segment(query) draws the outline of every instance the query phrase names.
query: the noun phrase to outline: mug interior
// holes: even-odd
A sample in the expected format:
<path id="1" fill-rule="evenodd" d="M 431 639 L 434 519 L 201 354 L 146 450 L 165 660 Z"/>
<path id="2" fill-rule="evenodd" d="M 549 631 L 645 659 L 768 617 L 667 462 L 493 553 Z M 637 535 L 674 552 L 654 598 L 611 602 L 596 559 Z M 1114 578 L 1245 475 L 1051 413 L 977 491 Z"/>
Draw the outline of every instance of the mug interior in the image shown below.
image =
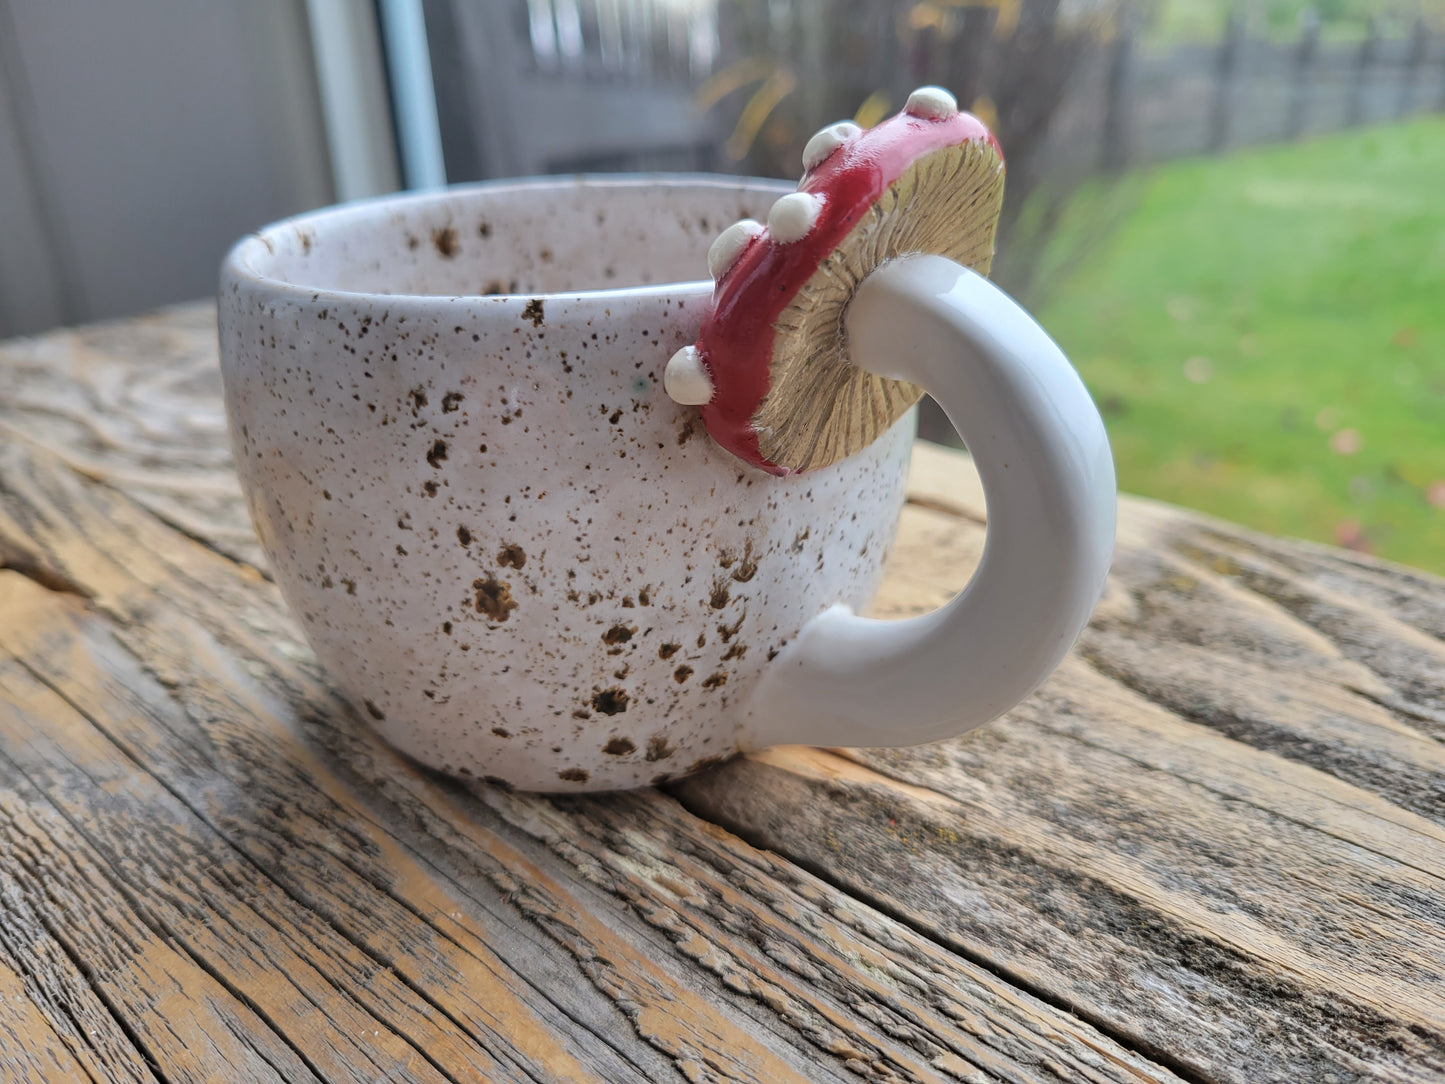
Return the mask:
<path id="1" fill-rule="evenodd" d="M 707 248 L 720 231 L 793 188 L 786 183 L 737 178 L 656 176 L 579 177 L 482 184 L 350 204 L 280 222 L 241 243 L 231 256 L 232 266 L 250 275 L 310 291 L 421 296 L 575 294 L 705 279 Z"/>

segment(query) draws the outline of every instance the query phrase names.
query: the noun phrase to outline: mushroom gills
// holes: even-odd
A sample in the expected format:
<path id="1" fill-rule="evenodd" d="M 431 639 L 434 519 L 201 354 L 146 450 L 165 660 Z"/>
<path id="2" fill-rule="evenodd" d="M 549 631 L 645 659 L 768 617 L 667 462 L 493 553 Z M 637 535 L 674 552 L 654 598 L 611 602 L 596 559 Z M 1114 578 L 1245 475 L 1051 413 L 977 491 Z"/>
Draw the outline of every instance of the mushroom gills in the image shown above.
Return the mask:
<path id="1" fill-rule="evenodd" d="M 870 208 L 806 282 L 776 320 L 768 390 L 751 419 L 762 458 L 794 472 L 823 467 L 861 449 L 888 430 L 924 394 L 916 385 L 878 377 L 850 364 L 842 331 L 843 318 L 854 291 L 874 268 L 900 255 L 922 252 L 942 255 L 986 275 L 991 266 L 1004 179 L 1002 158 L 991 144 L 980 140 L 939 149 L 914 161 Z"/>

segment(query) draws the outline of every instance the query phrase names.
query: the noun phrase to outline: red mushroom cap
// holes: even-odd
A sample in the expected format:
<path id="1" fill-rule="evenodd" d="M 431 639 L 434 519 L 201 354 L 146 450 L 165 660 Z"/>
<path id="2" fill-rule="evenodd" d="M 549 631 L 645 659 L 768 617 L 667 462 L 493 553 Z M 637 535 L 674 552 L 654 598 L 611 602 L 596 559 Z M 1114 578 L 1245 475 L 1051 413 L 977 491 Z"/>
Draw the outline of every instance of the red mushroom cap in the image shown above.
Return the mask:
<path id="1" fill-rule="evenodd" d="M 711 310 L 704 320 L 694 356 L 712 380 L 712 394 L 701 414 L 713 439 L 740 458 L 775 475 L 819 467 L 854 452 L 880 434 L 923 394 L 916 387 L 872 376 L 846 363 L 841 316 L 859 281 L 882 261 L 912 252 L 936 252 L 987 269 L 1002 190 L 1003 161 L 995 138 L 974 115 L 953 111 L 950 95 L 929 89 L 917 116 L 905 111 L 855 135 L 844 125 L 821 137 L 821 148 L 841 142 L 803 177 L 797 194 L 779 200 L 766 230 L 731 240 L 741 251 L 720 273 Z M 839 410 L 863 413 L 871 422 L 848 427 L 859 447 L 829 429 L 828 415 Z M 825 392 L 850 402 L 816 402 Z M 948 107 L 929 110 L 942 96 Z M 792 395 L 774 395 L 791 383 Z"/>

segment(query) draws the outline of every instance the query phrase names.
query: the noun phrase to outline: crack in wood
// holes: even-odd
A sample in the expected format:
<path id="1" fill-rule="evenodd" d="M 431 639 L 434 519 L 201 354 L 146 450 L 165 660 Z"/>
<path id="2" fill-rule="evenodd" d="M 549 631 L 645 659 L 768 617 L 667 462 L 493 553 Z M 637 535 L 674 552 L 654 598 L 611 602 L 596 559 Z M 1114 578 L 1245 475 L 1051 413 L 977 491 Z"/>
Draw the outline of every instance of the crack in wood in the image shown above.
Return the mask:
<path id="1" fill-rule="evenodd" d="M 73 595 L 85 600 L 93 598 L 93 594 L 76 582 L 37 563 L 29 561 L 11 554 L 0 555 L 0 571 L 9 571 L 23 576 L 49 591 Z"/>
<path id="2" fill-rule="evenodd" d="M 909 494 L 906 498 L 906 504 L 911 507 L 937 512 L 981 526 L 987 527 L 986 517 L 975 512 L 959 503 L 947 501 L 936 497 Z"/>

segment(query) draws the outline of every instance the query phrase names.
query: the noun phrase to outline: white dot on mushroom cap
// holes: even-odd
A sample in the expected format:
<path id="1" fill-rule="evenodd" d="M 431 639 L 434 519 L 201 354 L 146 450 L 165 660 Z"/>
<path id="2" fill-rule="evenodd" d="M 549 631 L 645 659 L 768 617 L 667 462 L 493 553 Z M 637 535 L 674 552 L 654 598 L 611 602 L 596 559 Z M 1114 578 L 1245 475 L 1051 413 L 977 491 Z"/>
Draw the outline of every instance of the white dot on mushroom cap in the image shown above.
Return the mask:
<path id="1" fill-rule="evenodd" d="M 730 269 L 752 238 L 763 232 L 764 227 L 753 219 L 743 219 L 724 230 L 712 243 L 708 252 L 708 264 L 711 275 L 715 280 L 720 278 Z"/>
<path id="2" fill-rule="evenodd" d="M 926 86 L 917 89 L 910 95 L 905 107 L 905 113 L 923 119 L 946 119 L 959 113 L 956 98 L 945 89 L 935 86 Z"/>
<path id="3" fill-rule="evenodd" d="M 711 400 L 713 393 L 712 380 L 702 363 L 700 354 L 695 345 L 689 345 L 678 350 L 669 360 L 664 371 L 664 389 L 674 401 L 684 405 L 704 405 Z"/>
<path id="4" fill-rule="evenodd" d="M 796 192 L 781 197 L 772 205 L 768 217 L 768 230 L 773 240 L 782 244 L 788 244 L 802 239 L 810 231 L 822 208 L 822 200 L 812 193 Z"/>
<path id="5" fill-rule="evenodd" d="M 834 151 L 848 140 L 860 134 L 862 130 L 857 124 L 849 121 L 840 121 L 822 128 L 809 139 L 803 151 L 803 164 L 805 172 L 810 171 L 827 159 Z"/>

